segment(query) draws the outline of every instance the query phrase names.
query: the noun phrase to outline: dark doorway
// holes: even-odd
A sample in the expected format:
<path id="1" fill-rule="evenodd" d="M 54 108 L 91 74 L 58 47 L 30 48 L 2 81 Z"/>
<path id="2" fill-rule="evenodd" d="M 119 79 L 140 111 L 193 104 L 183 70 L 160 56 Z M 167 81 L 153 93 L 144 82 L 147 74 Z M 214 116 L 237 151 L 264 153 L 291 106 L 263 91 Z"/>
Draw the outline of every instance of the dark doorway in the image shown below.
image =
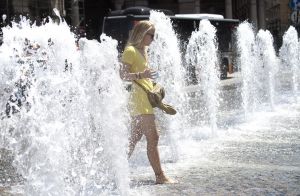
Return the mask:
<path id="1" fill-rule="evenodd" d="M 114 5 L 111 0 L 85 0 L 85 7 L 86 13 L 85 11 L 86 23 L 86 37 L 89 39 L 98 39 L 99 41 L 99 37 L 102 32 L 101 33 L 102 28 L 103 18 L 108 14 L 110 10 L 115 10 Z"/>

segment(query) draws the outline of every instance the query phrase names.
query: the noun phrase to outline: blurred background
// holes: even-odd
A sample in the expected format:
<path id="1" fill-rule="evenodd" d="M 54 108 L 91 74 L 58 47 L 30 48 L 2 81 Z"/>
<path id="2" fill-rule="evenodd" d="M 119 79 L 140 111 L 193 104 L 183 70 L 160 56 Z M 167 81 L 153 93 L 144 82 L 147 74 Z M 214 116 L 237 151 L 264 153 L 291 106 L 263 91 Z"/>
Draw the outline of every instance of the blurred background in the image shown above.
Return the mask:
<path id="1" fill-rule="evenodd" d="M 47 16 L 55 17 L 53 12 L 53 8 L 57 8 L 61 14 L 76 33 L 81 36 L 85 36 L 90 39 L 98 39 L 101 33 L 103 17 L 107 16 L 112 11 L 124 9 L 130 7 L 139 6 L 143 6 L 155 9 L 166 9 L 171 10 L 174 14 L 197 13 L 201 13 L 220 14 L 227 18 L 239 19 L 241 21 L 247 20 L 255 25 L 257 29 L 268 29 L 273 35 L 275 42 L 275 47 L 281 46 L 282 36 L 290 25 L 294 25 L 299 33 L 300 13 L 300 0 L 0 0 L 0 15 L 2 16 L 1 27 L 5 26 L 13 20 L 18 20 L 20 15 L 25 15 L 38 24 Z"/>

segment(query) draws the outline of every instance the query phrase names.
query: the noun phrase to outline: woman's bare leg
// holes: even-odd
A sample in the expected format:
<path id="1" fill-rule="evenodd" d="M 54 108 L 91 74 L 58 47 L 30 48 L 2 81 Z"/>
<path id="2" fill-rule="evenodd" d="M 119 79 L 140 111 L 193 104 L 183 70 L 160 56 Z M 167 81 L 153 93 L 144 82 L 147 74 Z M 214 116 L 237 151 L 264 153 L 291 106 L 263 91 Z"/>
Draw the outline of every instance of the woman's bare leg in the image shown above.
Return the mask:
<path id="1" fill-rule="evenodd" d="M 142 115 L 142 122 L 141 120 L 142 126 L 142 132 L 145 134 L 147 142 L 147 153 L 149 161 L 154 171 L 156 178 L 156 182 L 157 184 L 170 183 L 174 183 L 174 181 L 166 177 L 161 167 L 160 159 L 158 149 L 158 144 L 159 136 L 155 123 L 155 119 L 154 115 Z"/>
<path id="2" fill-rule="evenodd" d="M 138 117 L 133 117 L 131 124 L 131 135 L 129 139 L 129 144 L 128 159 L 130 158 L 138 141 L 142 138 L 143 133 L 142 133 L 140 116 L 136 116 Z"/>

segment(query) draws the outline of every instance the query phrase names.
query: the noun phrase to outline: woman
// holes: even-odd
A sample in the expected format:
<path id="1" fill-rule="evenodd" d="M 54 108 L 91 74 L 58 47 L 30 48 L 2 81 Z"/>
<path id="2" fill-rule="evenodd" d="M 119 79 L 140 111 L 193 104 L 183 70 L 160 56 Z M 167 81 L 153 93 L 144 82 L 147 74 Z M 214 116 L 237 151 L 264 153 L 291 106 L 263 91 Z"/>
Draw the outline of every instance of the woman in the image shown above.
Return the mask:
<path id="1" fill-rule="evenodd" d="M 154 87 L 151 79 L 156 75 L 155 71 L 149 69 L 147 59 L 147 46 L 149 46 L 153 40 L 155 31 L 154 25 L 148 21 L 139 21 L 134 27 L 131 33 L 126 47 L 122 56 L 122 61 L 123 65 L 120 73 L 122 80 L 133 81 L 132 85 L 132 89 L 129 106 L 132 118 L 132 127 L 129 145 L 128 159 L 130 157 L 137 143 L 144 134 L 147 141 L 147 153 L 149 161 L 154 171 L 157 184 L 172 183 L 175 182 L 167 177 L 166 177 L 161 167 L 160 159 L 158 149 L 159 134 L 155 124 L 155 118 L 152 106 L 149 102 L 146 92 L 139 86 L 135 82 L 137 82 L 150 90 Z"/>

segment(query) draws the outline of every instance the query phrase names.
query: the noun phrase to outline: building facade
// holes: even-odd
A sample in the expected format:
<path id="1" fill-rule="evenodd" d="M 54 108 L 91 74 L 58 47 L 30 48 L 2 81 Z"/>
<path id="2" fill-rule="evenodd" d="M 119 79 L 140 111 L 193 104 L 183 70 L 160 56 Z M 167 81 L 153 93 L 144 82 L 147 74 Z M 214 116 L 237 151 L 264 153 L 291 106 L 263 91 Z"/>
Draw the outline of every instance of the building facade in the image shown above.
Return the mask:
<path id="1" fill-rule="evenodd" d="M 295 26 L 297 28 L 299 33 L 299 24 L 296 23 L 298 22 L 294 22 L 292 21 L 292 17 L 293 9 L 289 6 L 292 0 L 280 0 L 282 1 L 276 0 L 277 1 L 268 0 L 266 6 L 266 27 L 272 34 L 274 38 L 277 48 L 281 46 L 282 41 L 282 37 L 284 33 L 289 27 L 291 25 Z M 297 11 L 296 9 L 296 14 L 298 15 L 299 10 Z"/>
<path id="2" fill-rule="evenodd" d="M 260 1 L 254 0 L 234 0 L 233 5 L 233 9 L 234 17 L 240 19 L 241 21 L 245 20 L 249 20 L 253 24 L 256 29 L 268 29 L 272 33 L 277 49 L 281 46 L 282 38 L 285 31 L 292 25 L 297 27 L 298 25 L 291 20 L 292 13 L 291 2 L 300 2 L 300 0 L 264 0 Z M 298 12 L 294 15 L 298 16 Z"/>
<path id="3" fill-rule="evenodd" d="M 134 6 L 144 6 L 156 9 L 168 9 L 176 13 L 203 13 L 220 14 L 227 18 L 231 18 L 238 19 L 242 21 L 247 20 L 253 24 L 256 29 L 268 29 L 271 31 L 278 43 L 280 43 L 280 38 L 290 25 L 294 25 L 299 30 L 300 16 L 300 0 L 0 0 L 0 15 L 6 14 L 8 19 L 20 14 L 25 15 L 29 15 L 31 19 L 39 22 L 43 18 L 47 16 L 53 16 L 53 8 L 57 8 L 61 14 L 71 26 L 76 27 L 84 28 L 88 38 L 96 38 L 101 34 L 102 21 L 103 17 L 108 14 L 110 10 L 119 10 Z"/>
<path id="4" fill-rule="evenodd" d="M 20 15 L 24 15 L 28 16 L 33 20 L 40 21 L 41 19 L 52 15 L 52 10 L 53 8 L 57 8 L 58 10 L 62 11 L 62 16 L 64 16 L 65 7 L 65 3 L 64 0 L 43 0 L 45 1 L 37 0 L 0 0 L 0 14 L 1 16 L 5 14 L 7 17 L 7 19 L 10 19 L 18 17 Z"/>

